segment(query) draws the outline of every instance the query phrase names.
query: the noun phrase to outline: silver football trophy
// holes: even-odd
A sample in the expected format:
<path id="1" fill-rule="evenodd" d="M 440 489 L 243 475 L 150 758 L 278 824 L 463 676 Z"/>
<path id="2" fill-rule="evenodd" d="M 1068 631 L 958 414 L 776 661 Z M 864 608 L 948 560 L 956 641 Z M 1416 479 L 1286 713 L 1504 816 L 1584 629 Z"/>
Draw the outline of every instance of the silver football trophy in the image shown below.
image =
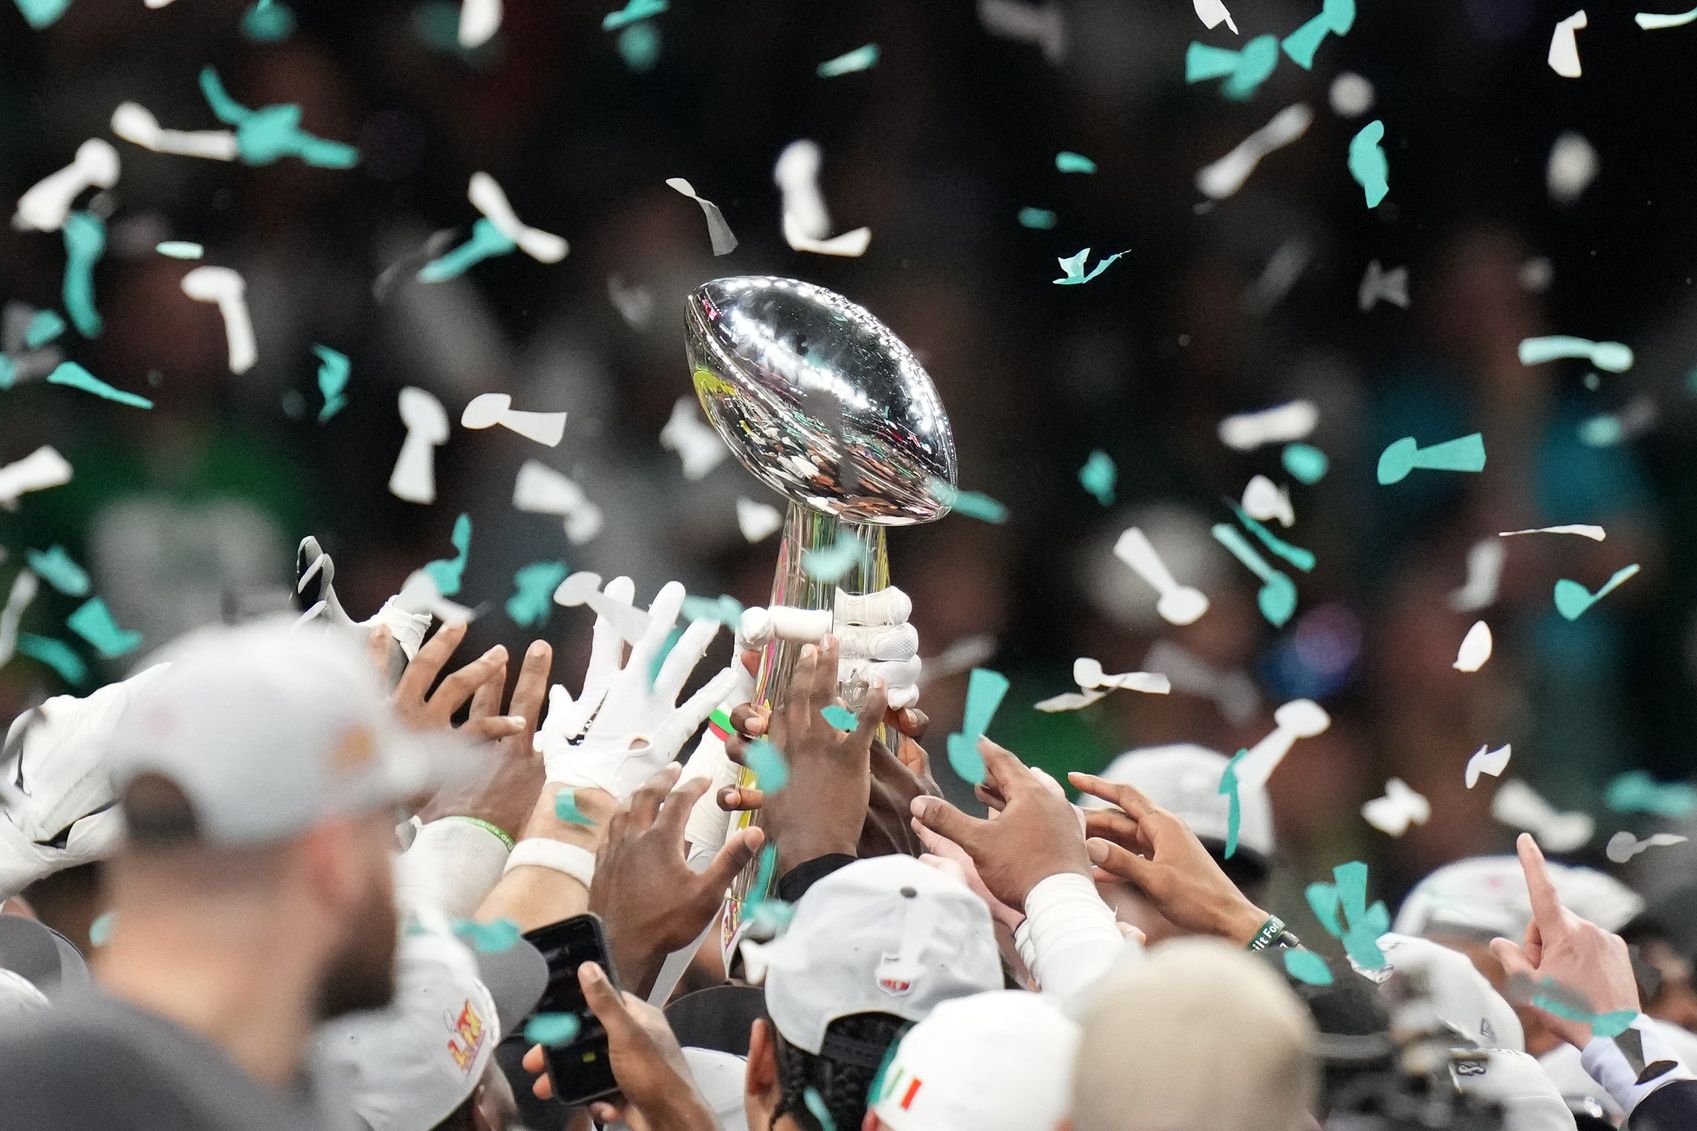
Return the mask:
<path id="1" fill-rule="evenodd" d="M 951 428 L 933 382 L 905 344 L 864 308 L 825 288 L 791 279 L 752 276 L 723 278 L 703 284 L 688 297 L 687 355 L 703 411 L 747 470 L 788 500 L 770 605 L 835 612 L 838 592 L 852 596 L 877 592 L 889 586 L 886 528 L 934 521 L 948 512 L 955 493 L 957 462 Z M 754 700 L 768 704 L 787 683 L 802 645 L 778 637 L 764 647 Z M 723 931 L 729 938 L 745 902 L 763 899 L 750 868 L 733 887 Z M 842 687 L 845 702 L 857 707 L 868 689 L 862 684 Z M 744 813 L 738 819 L 744 826 L 757 815 Z M 743 783 L 753 785 L 753 774 L 743 770 Z"/>

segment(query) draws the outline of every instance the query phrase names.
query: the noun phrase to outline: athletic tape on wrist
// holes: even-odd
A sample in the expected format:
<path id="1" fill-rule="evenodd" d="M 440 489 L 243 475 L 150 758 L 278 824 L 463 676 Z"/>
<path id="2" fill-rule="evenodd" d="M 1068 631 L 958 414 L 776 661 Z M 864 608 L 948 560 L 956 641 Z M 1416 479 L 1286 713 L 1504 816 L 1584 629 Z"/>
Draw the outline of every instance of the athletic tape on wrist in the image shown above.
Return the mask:
<path id="1" fill-rule="evenodd" d="M 528 838 L 518 842 L 509 855 L 503 874 L 517 867 L 531 866 L 545 868 L 565 874 L 579 881 L 586 889 L 591 885 L 595 871 L 595 855 L 583 847 L 545 838 Z"/>

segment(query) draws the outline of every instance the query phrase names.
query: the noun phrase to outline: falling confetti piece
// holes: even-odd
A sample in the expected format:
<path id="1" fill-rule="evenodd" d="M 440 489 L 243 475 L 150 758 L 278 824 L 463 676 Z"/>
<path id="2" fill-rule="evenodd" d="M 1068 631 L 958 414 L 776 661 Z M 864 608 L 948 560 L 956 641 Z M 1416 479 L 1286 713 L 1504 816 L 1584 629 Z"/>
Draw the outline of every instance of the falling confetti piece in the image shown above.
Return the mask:
<path id="1" fill-rule="evenodd" d="M 450 540 L 457 552 L 453 558 L 430 561 L 423 568 L 423 572 L 435 582 L 439 593 L 445 596 L 454 596 L 460 591 L 467 562 L 472 531 L 470 515 L 462 513 L 455 521 Z"/>
<path id="2" fill-rule="evenodd" d="M 1571 205 L 1581 196 L 1596 176 L 1598 168 L 1597 152 L 1581 134 L 1571 131 L 1560 134 L 1552 146 L 1546 165 L 1546 185 L 1549 196 L 1558 205 Z"/>
<path id="3" fill-rule="evenodd" d="M 97 337 L 102 331 L 103 321 L 95 308 L 93 277 L 94 268 L 106 251 L 106 229 L 103 221 L 90 212 L 76 211 L 67 216 L 62 228 L 67 258 L 63 288 L 63 302 L 72 323 L 84 338 Z"/>
<path id="4" fill-rule="evenodd" d="M 204 257 L 204 246 L 198 243 L 186 241 L 165 241 L 156 245 L 155 249 L 157 253 L 171 258 L 183 260 L 197 260 Z"/>
<path id="5" fill-rule="evenodd" d="M 66 328 L 66 322 L 53 310 L 40 310 L 33 316 L 25 331 L 25 344 L 30 349 L 38 349 L 58 338 Z"/>
<path id="6" fill-rule="evenodd" d="M 1625 864 L 1641 853 L 1656 847 L 1667 847 L 1688 842 L 1688 837 L 1676 834 L 1656 833 L 1641 841 L 1631 833 L 1623 830 L 1614 834 L 1607 843 L 1605 853 L 1608 859 L 1618 864 Z"/>
<path id="7" fill-rule="evenodd" d="M 70 0 L 17 0 L 17 5 L 27 24 L 34 30 L 40 30 L 50 26 L 61 18 L 70 5 Z"/>
<path id="8" fill-rule="evenodd" d="M 870 43 L 837 57 L 819 64 L 817 68 L 818 78 L 831 78 L 869 69 L 878 62 L 880 54 L 879 45 Z"/>
<path id="9" fill-rule="evenodd" d="M 1370 907 L 1366 904 L 1367 865 L 1356 860 L 1333 868 L 1334 884 L 1318 883 L 1309 885 L 1305 892 L 1309 906 L 1329 934 L 1343 942 L 1350 959 L 1358 966 L 1368 970 L 1384 969 L 1387 962 L 1376 940 L 1389 930 L 1389 914 L 1382 902 L 1376 902 Z"/>
<path id="10" fill-rule="evenodd" d="M 1305 104 L 1294 104 L 1278 112 L 1265 126 L 1251 134 L 1224 156 L 1199 170 L 1195 178 L 1196 189 L 1212 200 L 1224 200 L 1238 192 L 1263 158 L 1303 136 L 1313 121 L 1312 111 Z"/>
<path id="11" fill-rule="evenodd" d="M 803 570 L 809 577 L 822 582 L 836 582 L 865 557 L 866 547 L 856 535 L 845 529 L 840 533 L 837 541 L 832 546 L 804 551 L 803 557 Z"/>
<path id="12" fill-rule="evenodd" d="M 1311 70 L 1315 53 L 1327 35 L 1342 36 L 1350 31 L 1356 18 L 1356 6 L 1354 0 L 1325 0 L 1321 12 L 1284 38 L 1281 44 L 1282 50 L 1294 62 L 1305 70 Z"/>
<path id="13" fill-rule="evenodd" d="M 1465 787 L 1472 790 L 1482 774 L 1498 778 L 1507 767 L 1512 755 L 1512 748 L 1509 743 L 1495 750 L 1490 750 L 1484 745 L 1470 757 L 1466 767 L 1465 776 Z"/>
<path id="14" fill-rule="evenodd" d="M 608 14 L 602 20 L 602 30 L 607 31 L 619 30 L 639 21 L 651 18 L 669 10 L 669 0 L 630 0 L 623 8 Z"/>
<path id="15" fill-rule="evenodd" d="M 841 731 L 853 731 L 858 725 L 858 720 L 855 714 L 844 707 L 833 703 L 821 709 L 821 716 L 834 728 Z"/>
<path id="16" fill-rule="evenodd" d="M 1329 729 L 1331 722 L 1330 714 L 1312 700 L 1298 699 L 1283 704 L 1274 710 L 1275 728 L 1251 748 L 1239 775 L 1242 784 L 1251 788 L 1264 786 L 1299 739 L 1316 737 Z"/>
<path id="17" fill-rule="evenodd" d="M 823 152 L 817 143 L 808 139 L 799 139 L 784 147 L 774 165 L 773 178 L 782 195 L 782 213 L 793 217 L 792 227 L 804 237 L 822 239 L 830 233 L 831 221 L 818 182 L 818 175 L 823 162 Z"/>
<path id="18" fill-rule="evenodd" d="M 426 264 L 417 274 L 420 282 L 435 283 L 458 277 L 472 266 L 486 259 L 511 253 L 518 245 L 499 229 L 486 216 L 474 222 L 469 240 Z"/>
<path id="19" fill-rule="evenodd" d="M 1108 507 L 1114 503 L 1117 472 L 1116 464 L 1104 451 L 1096 450 L 1089 455 L 1086 463 L 1079 471 L 1080 485 L 1103 506 Z"/>
<path id="20" fill-rule="evenodd" d="M 1064 285 L 1080 285 L 1090 282 L 1100 275 L 1115 261 L 1128 253 L 1120 252 L 1104 257 L 1086 275 L 1083 266 L 1092 249 L 1086 247 L 1072 256 L 1057 259 L 1065 275 L 1061 278 L 1053 280 L 1054 283 Z"/>
<path id="21" fill-rule="evenodd" d="M 576 791 L 572 789 L 560 789 L 555 796 L 555 814 L 558 819 L 567 823 L 584 826 L 593 826 L 596 822 L 581 811 L 576 802 Z"/>
<path id="22" fill-rule="evenodd" d="M 16 651 L 35 659 L 51 668 L 67 683 L 78 686 L 84 685 L 88 676 L 88 665 L 69 646 L 60 640 L 22 633 L 17 639 Z"/>
<path id="23" fill-rule="evenodd" d="M 1412 437 L 1404 437 L 1390 444 L 1380 456 L 1377 467 L 1377 480 L 1380 485 L 1393 485 L 1402 481 L 1415 469 L 1440 471 L 1478 473 L 1484 471 L 1486 455 L 1482 434 L 1473 434 L 1421 448 Z"/>
<path id="24" fill-rule="evenodd" d="M 1588 26 L 1588 17 L 1583 9 L 1556 23 L 1552 36 L 1547 57 L 1548 66 L 1557 74 L 1569 78 L 1580 77 L 1583 71 L 1578 51 L 1576 32 Z"/>
<path id="25" fill-rule="evenodd" d="M 1277 67 L 1280 43 L 1275 35 L 1262 35 L 1249 40 L 1241 50 L 1223 49 L 1195 42 L 1189 44 L 1185 58 L 1185 82 L 1192 83 L 1223 77 L 1221 94 L 1230 101 L 1243 101 L 1252 97 Z"/>
<path id="26" fill-rule="evenodd" d="M 515 480 L 513 506 L 520 511 L 563 516 L 567 538 L 577 545 L 593 539 L 603 524 L 603 513 L 597 505 L 590 501 L 577 483 L 551 468 L 534 460 L 528 460 L 521 468 Z"/>
<path id="27" fill-rule="evenodd" d="M 738 242 L 718 206 L 713 202 L 698 195 L 688 180 L 680 177 L 674 177 L 666 179 L 666 184 L 681 194 L 695 201 L 704 213 L 709 229 L 712 252 L 716 256 L 727 254 L 736 248 Z"/>
<path id="28" fill-rule="evenodd" d="M 1293 237 L 1282 242 L 1268 259 L 1257 279 L 1246 295 L 1247 304 L 1254 313 L 1265 315 L 1283 300 L 1313 261 L 1316 249 L 1311 242 L 1301 237 Z"/>
<path id="29" fill-rule="evenodd" d="M 1508 779 L 1501 784 L 1492 799 L 1490 816 L 1500 823 L 1532 833 L 1545 848 L 1558 853 L 1576 851 L 1591 839 L 1595 826 L 1593 818 L 1585 812 L 1559 812 L 1524 782 L 1518 779 Z"/>
<path id="30" fill-rule="evenodd" d="M 1253 548 L 1234 527 L 1224 523 L 1214 525 L 1211 529 L 1212 536 L 1223 545 L 1245 566 L 1257 575 L 1263 583 L 1257 594 L 1258 607 L 1264 618 L 1275 627 L 1283 627 L 1294 613 L 1297 602 L 1297 591 L 1294 583 L 1289 577 L 1270 566 Z"/>
<path id="31" fill-rule="evenodd" d="M 978 0 L 977 15 L 986 32 L 992 35 L 1039 46 L 1048 62 L 1057 65 L 1065 59 L 1067 46 L 1065 26 L 1059 6 L 1052 3 L 1039 5 L 1008 0 Z"/>
<path id="32" fill-rule="evenodd" d="M 89 929 L 89 940 L 93 946 L 104 946 L 109 942 L 116 924 L 117 911 L 108 910 L 97 916 L 91 923 Z"/>
<path id="33" fill-rule="evenodd" d="M 468 183 L 467 200 L 503 235 L 527 255 L 541 263 L 557 263 L 569 253 L 568 241 L 558 235 L 529 226 L 519 220 L 500 184 L 486 172 L 473 172 Z"/>
<path id="34" fill-rule="evenodd" d="M 311 348 L 321 361 L 317 374 L 317 384 L 324 403 L 318 417 L 320 423 L 327 421 L 346 405 L 345 390 L 348 384 L 351 368 L 349 360 L 345 354 L 326 346 L 316 344 Z"/>
<path id="35" fill-rule="evenodd" d="M 1583 445 L 1597 448 L 1614 446 L 1641 435 L 1650 430 L 1656 422 L 1657 412 L 1654 401 L 1641 395 L 1632 399 L 1617 413 L 1594 416 L 1583 421 L 1579 428 L 1579 437 Z"/>
<path id="36" fill-rule="evenodd" d="M 716 431 L 701 420 L 698 399 L 692 395 L 680 397 L 675 403 L 669 419 L 660 434 L 661 446 L 678 454 L 685 479 L 692 482 L 702 479 L 729 456 L 729 449 Z"/>
<path id="37" fill-rule="evenodd" d="M 545 623 L 552 607 L 552 594 L 569 572 L 567 564 L 555 561 L 541 561 L 523 567 L 514 574 L 515 593 L 505 602 L 505 609 L 509 617 L 521 627 L 532 628 Z"/>
<path id="38" fill-rule="evenodd" d="M 1052 713 L 1079 710 L 1094 704 L 1107 696 L 1108 690 L 1087 690 L 1085 691 L 1064 693 L 1039 701 L 1032 706 L 1039 712 Z"/>
<path id="39" fill-rule="evenodd" d="M 745 764 L 755 775 L 759 788 L 766 793 L 774 793 L 783 789 L 787 784 L 789 777 L 788 765 L 782 754 L 769 740 L 761 739 L 749 745 L 745 755 Z"/>
<path id="40" fill-rule="evenodd" d="M 1683 26 L 1697 20 L 1697 8 L 1686 12 L 1674 14 L 1637 13 L 1634 18 L 1639 27 L 1644 30 L 1657 30 Z"/>
<path id="41" fill-rule="evenodd" d="M 977 747 L 1009 687 L 1009 680 L 1002 674 L 986 668 L 976 668 L 970 673 L 961 731 L 948 735 L 947 748 L 950 765 L 963 780 L 975 786 L 983 783 L 986 774 L 982 756 Z"/>
<path id="42" fill-rule="evenodd" d="M 235 128 L 236 152 L 245 164 L 259 166 L 270 164 L 285 157 L 293 156 L 312 166 L 326 168 L 349 168 L 358 163 L 358 151 L 352 146 L 319 138 L 299 128 L 303 110 L 296 104 L 278 104 L 249 110 L 228 95 L 213 67 L 207 66 L 199 73 L 202 93 L 215 116 L 222 122 Z"/>
<path id="43" fill-rule="evenodd" d="M 1232 17 L 1221 0 L 1193 0 L 1193 6 L 1196 14 L 1207 29 L 1213 30 L 1223 21 L 1234 34 L 1238 34 L 1238 30 Z"/>
<path id="44" fill-rule="evenodd" d="M 91 645 L 105 659 L 116 659 L 139 647 L 142 637 L 141 633 L 121 629 L 116 623 L 104 599 L 95 597 L 88 600 L 67 618 L 66 626 Z"/>
<path id="45" fill-rule="evenodd" d="M 1001 524 L 1007 520 L 1008 510 L 1003 504 L 982 493 L 962 490 L 942 479 L 933 478 L 928 481 L 928 488 L 940 498 L 949 509 L 964 516 L 992 524 Z"/>
<path id="46" fill-rule="evenodd" d="M 1241 823 L 1240 781 L 1237 774 L 1238 766 L 1248 753 L 1247 749 L 1240 749 L 1228 762 L 1224 768 L 1216 792 L 1227 797 L 1228 801 L 1227 832 L 1224 855 L 1228 859 L 1232 858 L 1237 850 Z"/>
<path id="47" fill-rule="evenodd" d="M 1316 484 L 1325 477 L 1329 468 L 1329 461 L 1325 453 L 1316 447 L 1303 443 L 1293 443 L 1284 447 L 1281 453 L 1281 464 L 1290 475 L 1306 485 Z"/>
<path id="48" fill-rule="evenodd" d="M 1303 439 L 1312 433 L 1319 420 L 1318 408 L 1311 401 L 1299 400 L 1260 411 L 1234 415 L 1223 419 L 1218 426 L 1218 434 L 1222 443 L 1238 451 L 1250 451 L 1264 445 Z"/>
<path id="49" fill-rule="evenodd" d="M 1121 534 L 1114 547 L 1114 555 L 1134 571 L 1158 593 L 1156 613 L 1169 623 L 1181 626 L 1195 623 L 1209 608 L 1208 598 L 1200 590 L 1178 584 L 1142 530 L 1132 526 Z"/>
<path id="50" fill-rule="evenodd" d="M 1388 193 L 1388 160 L 1381 144 L 1385 134 L 1383 121 L 1376 119 L 1362 128 L 1350 141 L 1347 164 L 1351 175 L 1363 188 L 1367 207 L 1376 208 Z"/>
<path id="51" fill-rule="evenodd" d="M 659 60 L 663 45 L 661 33 L 657 25 L 651 22 L 642 22 L 627 26 L 619 31 L 615 46 L 622 60 L 630 70 L 636 73 L 645 73 L 651 70 Z"/>
<path id="52" fill-rule="evenodd" d="M 714 620 L 734 631 L 739 627 L 741 618 L 745 610 L 741 603 L 727 594 L 711 598 L 692 596 L 686 597 L 681 607 L 681 616 L 687 620 Z"/>
<path id="53" fill-rule="evenodd" d="M 148 409 L 153 408 L 153 402 L 149 399 L 117 389 L 100 380 L 86 369 L 74 362 L 66 361 L 57 366 L 47 377 L 49 383 L 71 387 L 126 406 Z"/>
<path id="54" fill-rule="evenodd" d="M 1452 665 L 1455 670 L 1470 673 L 1478 671 L 1490 658 L 1493 648 L 1493 637 L 1488 625 L 1483 619 L 1474 623 L 1465 635 L 1459 647 L 1457 658 Z"/>
<path id="55" fill-rule="evenodd" d="M 411 386 L 401 389 L 398 398 L 398 411 L 407 433 L 388 482 L 388 491 L 404 501 L 426 504 L 435 502 L 434 449 L 448 438 L 449 427 L 446 412 L 438 399 L 425 390 Z M 515 507 L 523 508 L 515 496 Z"/>
<path id="56" fill-rule="evenodd" d="M 1585 524 L 1573 524 L 1511 531 L 1499 532 L 1498 537 L 1507 537 L 1537 534 L 1575 535 L 1600 542 L 1606 540 L 1606 531 L 1602 526 Z"/>
<path id="57" fill-rule="evenodd" d="M 1614 589 L 1637 574 L 1641 568 L 1639 564 L 1634 563 L 1619 570 L 1599 589 L 1593 593 L 1578 582 L 1564 578 L 1557 580 L 1554 589 L 1554 602 L 1560 615 L 1570 621 L 1575 620 Z"/>
<path id="58" fill-rule="evenodd" d="M 581 1022 L 575 1014 L 541 1012 L 531 1016 L 524 1026 L 524 1040 L 531 1045 L 556 1046 L 568 1044 L 577 1036 L 581 1028 Z"/>
<path id="59" fill-rule="evenodd" d="M 287 39 L 296 29 L 296 18 L 288 7 L 273 0 L 256 0 L 255 4 L 244 13 L 240 25 L 241 34 L 248 39 L 257 42 L 277 42 Z"/>
<path id="60" fill-rule="evenodd" d="M 88 189 L 111 189 L 117 182 L 121 166 L 117 150 L 101 138 L 92 138 L 79 145 L 71 164 L 50 174 L 24 192 L 18 201 L 13 222 L 17 229 L 49 232 L 61 230 L 78 197 Z"/>
<path id="61" fill-rule="evenodd" d="M 507 918 L 500 918 L 488 923 L 481 923 L 467 919 L 456 920 L 453 925 L 453 932 L 480 953 L 499 953 L 511 949 L 520 939 L 520 931 L 517 923 Z"/>
<path id="62" fill-rule="evenodd" d="M 1518 344 L 1517 354 L 1522 365 L 1535 365 L 1561 359 L 1584 359 L 1597 368 L 1608 372 L 1621 373 L 1634 365 L 1634 352 L 1623 343 L 1607 341 L 1601 342 L 1565 335 L 1525 338 Z"/>
<path id="63" fill-rule="evenodd" d="M 512 410 L 510 396 L 502 393 L 485 393 L 472 398 L 462 413 L 461 426 L 471 429 L 484 429 L 500 426 L 545 446 L 556 447 L 562 441 L 568 414 L 564 412 L 543 412 Z"/>
<path id="64" fill-rule="evenodd" d="M 1161 673 L 1135 672 L 1112 674 L 1106 673 L 1098 660 L 1088 657 L 1082 657 L 1075 660 L 1072 672 L 1074 680 L 1082 690 L 1101 689 L 1121 689 L 1163 695 L 1170 693 L 1171 686 L 1167 677 Z"/>
<path id="65" fill-rule="evenodd" d="M 28 456 L 0 467 L 0 505 L 11 506 L 25 493 L 56 487 L 71 481 L 73 468 L 52 446 L 43 445 Z"/>
<path id="66" fill-rule="evenodd" d="M 1604 802 L 1611 810 L 1624 813 L 1642 812 L 1673 820 L 1682 820 L 1697 812 L 1697 786 L 1684 782 L 1658 783 L 1645 771 L 1639 770 L 1621 774 L 1612 780 L 1605 789 Z"/>
<path id="67" fill-rule="evenodd" d="M 1062 151 L 1057 153 L 1055 160 L 1056 169 L 1062 173 L 1072 173 L 1093 174 L 1098 171 L 1096 163 L 1084 155 L 1070 151 Z"/>
<path id="68" fill-rule="evenodd" d="M 1029 229 L 1040 230 L 1054 229 L 1058 221 L 1058 216 L 1054 211 L 1033 207 L 1023 207 L 1018 214 L 1018 221 L 1020 225 Z"/>
<path id="69" fill-rule="evenodd" d="M 792 250 L 811 253 L 844 257 L 857 257 L 863 255 L 869 247 L 871 236 L 870 227 L 860 227 L 828 239 L 817 239 L 806 236 L 798 227 L 793 213 L 786 211 L 783 216 L 783 232 L 786 242 Z"/>
<path id="70" fill-rule="evenodd" d="M 1311 572 L 1316 564 L 1316 557 L 1310 550 L 1284 542 L 1235 503 L 1231 507 L 1241 523 L 1270 551 L 1294 567 L 1305 572 Z"/>
<path id="71" fill-rule="evenodd" d="M 1375 828 L 1393 837 L 1401 837 L 1411 825 L 1423 825 L 1430 819 L 1431 807 L 1427 798 L 1415 791 L 1400 779 L 1393 777 L 1387 781 L 1385 795 L 1371 800 L 1364 804 L 1361 811 L 1364 819 Z"/>
<path id="72" fill-rule="evenodd" d="M 776 532 L 783 524 L 783 514 L 776 507 L 756 502 L 745 497 L 739 497 L 736 506 L 737 519 L 739 530 L 747 542 L 756 543 Z"/>
<path id="73" fill-rule="evenodd" d="M 1282 960 L 1287 972 L 1294 978 L 1309 985 L 1322 986 L 1332 985 L 1334 979 L 1328 964 L 1323 957 L 1311 951 L 1301 948 L 1281 948 Z"/>
<path id="74" fill-rule="evenodd" d="M 1404 266 L 1385 271 L 1382 267 L 1377 259 L 1371 261 L 1358 289 L 1358 307 L 1363 312 L 1371 312 L 1381 300 L 1406 310 L 1410 304 L 1408 289 L 1408 268 Z"/>
<path id="75" fill-rule="evenodd" d="M 202 266 L 193 269 L 183 276 L 180 285 L 184 294 L 195 301 L 215 304 L 224 323 L 229 367 L 232 373 L 241 374 L 250 369 L 257 361 L 257 349 L 253 326 L 245 298 L 246 284 L 240 273 L 226 267 Z"/>
<path id="76" fill-rule="evenodd" d="M 1255 475 L 1246 485 L 1241 502 L 1243 511 L 1254 518 L 1263 521 L 1277 520 L 1283 527 L 1288 528 L 1294 524 L 1295 516 L 1287 488 L 1273 483 L 1267 476 Z"/>
<path id="77" fill-rule="evenodd" d="M 1487 538 L 1475 543 L 1469 550 L 1466 562 L 1466 576 L 1463 586 L 1449 594 L 1449 605 L 1456 612 L 1474 612 L 1489 606 L 1496 598 L 1500 576 L 1506 552 L 1502 544 L 1494 539 Z"/>
<path id="78" fill-rule="evenodd" d="M 114 111 L 110 123 L 113 133 L 125 140 L 154 152 L 222 161 L 235 161 L 239 154 L 236 134 L 227 130 L 183 131 L 162 129 L 151 112 L 132 102 L 123 102 Z"/>
<path id="79" fill-rule="evenodd" d="M 462 49 L 470 50 L 482 46 L 493 38 L 499 29 L 503 16 L 503 0 L 462 0 L 457 28 L 456 41 Z"/>
<path id="80" fill-rule="evenodd" d="M 16 573 L 4 606 L 0 611 L 0 664 L 8 662 L 15 653 L 18 637 L 18 629 L 25 612 L 39 591 L 39 579 L 33 572 L 26 569 Z"/>
<path id="81" fill-rule="evenodd" d="M 72 559 L 62 546 L 55 545 L 44 551 L 28 550 L 26 556 L 27 566 L 56 590 L 69 596 L 80 597 L 87 595 L 90 588 L 90 580 L 86 571 Z"/>

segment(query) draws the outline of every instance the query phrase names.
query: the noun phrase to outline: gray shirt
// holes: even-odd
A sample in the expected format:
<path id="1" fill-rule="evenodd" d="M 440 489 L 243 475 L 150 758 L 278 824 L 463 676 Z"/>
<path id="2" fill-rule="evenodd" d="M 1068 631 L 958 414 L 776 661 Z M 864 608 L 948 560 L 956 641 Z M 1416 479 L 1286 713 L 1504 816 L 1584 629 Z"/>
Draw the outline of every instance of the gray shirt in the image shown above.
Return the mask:
<path id="1" fill-rule="evenodd" d="M 0 1031 L 0 1126 L 45 1131 L 75 1131 L 120 1127 L 137 1131 L 316 1131 L 347 1126 L 346 1115 L 337 1115 L 304 1085 L 292 1093 L 283 1093 L 253 1080 L 210 1041 L 164 1018 L 106 996 L 95 995 L 62 1004 Z"/>

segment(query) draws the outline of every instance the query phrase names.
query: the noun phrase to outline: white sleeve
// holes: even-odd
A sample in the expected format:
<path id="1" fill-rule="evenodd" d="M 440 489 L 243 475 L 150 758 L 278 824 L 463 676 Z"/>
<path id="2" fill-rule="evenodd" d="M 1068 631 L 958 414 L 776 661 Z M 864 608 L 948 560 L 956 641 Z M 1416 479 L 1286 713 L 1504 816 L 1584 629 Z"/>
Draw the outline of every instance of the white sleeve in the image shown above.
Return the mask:
<path id="1" fill-rule="evenodd" d="M 1658 1023 L 1640 1013 L 1626 1032 L 1615 1038 L 1593 1036 L 1581 1053 L 1581 1061 L 1587 1073 L 1608 1092 L 1629 1119 L 1635 1107 L 1656 1090 L 1675 1081 L 1691 1081 L 1697 1078 L 1659 1031 Z"/>
<path id="2" fill-rule="evenodd" d="M 1068 1001 L 1095 982 L 1136 943 L 1129 943 L 1119 930 L 1112 910 L 1101 900 L 1091 879 L 1075 873 L 1061 873 L 1047 877 L 1032 888 L 1025 900 L 1026 921 L 1014 932 L 1020 954 L 1042 991 Z"/>
<path id="3" fill-rule="evenodd" d="M 397 860 L 396 882 L 397 896 L 408 901 L 423 901 L 439 908 L 451 918 L 469 918 L 499 880 L 509 852 L 505 842 L 473 821 L 447 816 L 422 825 L 407 850 Z"/>

